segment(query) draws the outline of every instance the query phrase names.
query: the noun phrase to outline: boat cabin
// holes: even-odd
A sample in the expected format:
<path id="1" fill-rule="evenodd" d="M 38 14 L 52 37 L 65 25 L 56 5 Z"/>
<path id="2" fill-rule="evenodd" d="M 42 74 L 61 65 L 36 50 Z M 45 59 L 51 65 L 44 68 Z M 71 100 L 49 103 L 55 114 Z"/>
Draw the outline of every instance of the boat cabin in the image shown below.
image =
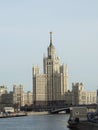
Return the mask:
<path id="1" fill-rule="evenodd" d="M 80 120 L 87 120 L 87 108 L 85 107 L 74 107 L 70 108 L 70 119 L 73 120 L 77 120 L 75 119 Z"/>

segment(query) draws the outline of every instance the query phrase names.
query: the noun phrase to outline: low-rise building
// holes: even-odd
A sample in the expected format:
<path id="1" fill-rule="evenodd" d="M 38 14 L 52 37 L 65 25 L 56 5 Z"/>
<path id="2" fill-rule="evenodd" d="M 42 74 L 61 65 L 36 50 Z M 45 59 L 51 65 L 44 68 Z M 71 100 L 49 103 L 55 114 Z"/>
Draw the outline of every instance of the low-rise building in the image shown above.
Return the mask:
<path id="1" fill-rule="evenodd" d="M 86 98 L 87 104 L 93 104 L 97 103 L 97 92 L 93 91 L 89 92 L 86 92 Z"/>
<path id="2" fill-rule="evenodd" d="M 24 106 L 24 100 L 23 102 L 24 96 L 23 98 L 24 94 L 23 89 L 23 85 L 20 84 L 19 86 L 15 85 L 13 85 L 13 104 L 18 104 L 19 107 Z"/>
<path id="3" fill-rule="evenodd" d="M 33 102 L 33 96 L 32 92 L 28 91 L 29 92 L 24 92 L 24 104 L 30 106 Z"/>
<path id="4" fill-rule="evenodd" d="M 84 87 L 83 83 L 72 83 L 72 91 L 69 91 L 65 93 L 65 104 L 68 105 L 66 104 L 71 105 L 71 104 L 74 105 L 82 105 L 85 104 L 83 105 L 88 104 L 96 104 L 97 102 L 97 92 L 93 91 L 86 91 Z"/>
<path id="5" fill-rule="evenodd" d="M 72 104 L 75 105 L 88 104 L 95 104 L 97 101 L 97 92 L 92 92 L 94 91 L 89 92 L 91 91 L 86 91 L 84 88 L 84 87 L 83 83 L 76 83 L 74 84 L 73 82 L 72 87 Z"/>
<path id="6" fill-rule="evenodd" d="M 73 92 L 69 91 L 65 93 L 65 105 L 72 105 L 72 93 Z"/>
<path id="7" fill-rule="evenodd" d="M 5 86 L 0 86 L 0 104 L 2 102 L 1 98 L 2 94 L 6 94 L 7 92 L 7 87 Z"/>
<path id="8" fill-rule="evenodd" d="M 9 93 L 2 94 L 1 98 L 2 102 L 2 104 L 5 104 L 7 106 L 12 106 L 13 104 L 13 92 L 9 92 Z"/>
<path id="9" fill-rule="evenodd" d="M 31 91 L 25 92 L 24 91 L 24 86 L 20 84 L 19 86 L 15 85 L 13 85 L 13 91 L 9 92 L 7 91 L 7 87 L 3 86 L 0 86 L 0 111 L 4 111 L 4 108 L 7 107 L 13 107 L 18 110 L 19 108 L 20 110 L 20 107 L 27 105 L 29 106 L 32 105 L 33 101 L 33 93 Z"/>
<path id="10" fill-rule="evenodd" d="M 28 91 L 29 92 L 24 92 L 24 86 L 23 85 L 19 85 L 19 86 L 14 85 L 13 88 L 13 104 L 18 104 L 19 106 L 19 107 L 27 105 L 31 105 L 33 101 L 33 96 L 32 92 Z"/>

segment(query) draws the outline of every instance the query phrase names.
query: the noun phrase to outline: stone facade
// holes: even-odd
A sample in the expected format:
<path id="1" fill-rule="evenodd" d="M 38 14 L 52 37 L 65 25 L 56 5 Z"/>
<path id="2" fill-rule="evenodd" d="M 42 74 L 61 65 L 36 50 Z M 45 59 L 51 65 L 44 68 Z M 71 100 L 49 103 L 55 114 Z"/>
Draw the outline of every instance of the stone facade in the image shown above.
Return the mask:
<path id="1" fill-rule="evenodd" d="M 70 104 L 75 105 L 82 105 L 85 104 L 83 105 L 90 104 L 96 104 L 97 102 L 97 92 L 93 91 L 89 92 L 91 91 L 86 91 L 84 88 L 84 87 L 83 83 L 72 83 L 72 91 L 69 91 L 65 93 L 65 104 L 68 105 L 72 105 Z"/>
<path id="2" fill-rule="evenodd" d="M 56 54 L 55 48 L 52 43 L 52 32 L 50 32 L 50 44 L 47 50 L 47 56 L 44 56 L 43 61 L 43 70 L 44 70 L 43 74 L 40 74 L 38 66 L 34 66 L 33 69 L 33 95 L 34 105 L 37 106 L 43 106 L 41 105 L 48 106 L 46 105 L 50 106 L 63 105 L 64 103 L 64 95 L 68 90 L 68 69 L 67 65 L 61 65 L 58 56 Z"/>
<path id="3" fill-rule="evenodd" d="M 7 92 L 7 87 L 5 86 L 0 86 L 0 104 L 2 102 L 1 98 L 3 94 L 6 94 Z"/>
<path id="4" fill-rule="evenodd" d="M 33 101 L 33 93 L 30 91 L 26 92 L 25 93 L 23 89 L 24 89 L 23 85 L 18 85 L 20 86 L 14 85 L 13 86 L 13 91 L 8 92 L 7 89 L 8 88 L 4 86 L 0 86 L 0 112 L 2 110 L 3 112 L 5 106 L 6 107 L 11 107 L 20 108 L 21 106 L 25 106 L 26 105 L 31 106 Z"/>
<path id="5" fill-rule="evenodd" d="M 2 94 L 1 98 L 2 102 L 2 104 L 5 104 L 5 106 L 13 106 L 13 92 L 9 92 L 9 93 Z"/>
<path id="6" fill-rule="evenodd" d="M 97 100 L 97 92 L 93 92 L 92 90 L 92 92 L 88 91 L 85 90 L 84 87 L 83 83 L 76 83 L 74 84 L 73 82 L 72 87 L 72 104 L 75 105 L 88 104 L 95 104 Z"/>
<path id="7" fill-rule="evenodd" d="M 96 104 L 97 102 L 97 92 L 92 91 L 90 92 L 86 92 L 86 104 Z"/>
<path id="8" fill-rule="evenodd" d="M 30 106 L 32 104 L 33 100 L 33 96 L 32 92 L 28 91 L 29 92 L 24 92 L 24 88 L 23 85 L 18 85 L 20 86 L 13 85 L 13 104 L 18 104 L 19 106 L 19 107 L 27 105 Z"/>
<path id="9" fill-rule="evenodd" d="M 18 104 L 20 106 L 24 106 L 24 104 L 23 97 L 24 99 L 23 95 L 24 93 L 23 89 L 23 85 L 18 85 L 20 86 L 14 85 L 13 86 L 13 104 Z"/>
<path id="10" fill-rule="evenodd" d="M 8 91 L 6 86 L 0 86 L 0 111 L 3 111 L 3 108 L 6 106 L 10 106 L 11 105 L 11 101 L 9 95 L 8 97 L 7 94 L 8 96 Z M 9 97 L 9 100 L 6 99 L 8 99 Z"/>
<path id="11" fill-rule="evenodd" d="M 24 105 L 28 105 L 28 106 L 32 105 L 33 100 L 33 96 L 32 92 L 28 91 L 29 92 L 24 92 Z"/>
<path id="12" fill-rule="evenodd" d="M 72 83 L 72 103 L 73 105 L 86 104 L 86 93 L 84 89 L 84 87 L 82 83 L 75 83 L 77 84 Z"/>
<path id="13" fill-rule="evenodd" d="M 65 105 L 72 105 L 72 91 L 65 92 L 65 96 L 64 94 L 65 98 Z"/>

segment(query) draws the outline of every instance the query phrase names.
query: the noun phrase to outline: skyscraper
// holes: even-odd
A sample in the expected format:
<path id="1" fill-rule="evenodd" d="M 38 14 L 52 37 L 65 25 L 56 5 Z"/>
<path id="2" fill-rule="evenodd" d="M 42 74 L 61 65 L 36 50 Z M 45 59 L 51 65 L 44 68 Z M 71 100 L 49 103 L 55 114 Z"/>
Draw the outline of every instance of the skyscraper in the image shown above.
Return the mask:
<path id="1" fill-rule="evenodd" d="M 40 71 L 38 66 L 34 66 L 33 69 L 33 95 L 34 105 L 37 106 L 48 106 L 50 107 L 64 105 L 64 95 L 68 90 L 68 69 L 67 65 L 61 65 L 60 62 L 59 58 L 56 54 L 56 52 L 55 48 L 52 43 L 52 32 L 50 32 L 50 44 L 47 50 L 47 56 L 44 56 L 43 61 L 43 74 L 40 74 Z"/>

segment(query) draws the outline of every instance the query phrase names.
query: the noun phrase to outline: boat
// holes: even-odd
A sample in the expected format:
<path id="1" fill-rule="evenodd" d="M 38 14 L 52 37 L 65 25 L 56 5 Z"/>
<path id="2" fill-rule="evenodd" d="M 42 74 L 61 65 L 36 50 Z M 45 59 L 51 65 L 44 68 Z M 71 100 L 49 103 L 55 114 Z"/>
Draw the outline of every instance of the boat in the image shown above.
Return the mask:
<path id="1" fill-rule="evenodd" d="M 74 107 L 70 109 L 70 116 L 68 122 L 69 125 L 68 126 L 69 128 L 74 129 L 75 127 L 75 130 L 77 129 L 80 130 L 84 130 L 82 129 L 87 130 L 98 130 L 98 89 L 97 91 L 97 107 L 95 112 L 88 112 L 87 107 Z"/>
<path id="2" fill-rule="evenodd" d="M 84 130 L 82 129 L 87 130 L 98 130 L 98 113 L 96 112 L 88 112 L 86 107 L 74 107 L 72 108 L 71 108 L 70 112 L 70 116 L 68 122 L 68 127 L 72 129 L 76 129 L 75 130 L 77 129 L 80 130 Z"/>

